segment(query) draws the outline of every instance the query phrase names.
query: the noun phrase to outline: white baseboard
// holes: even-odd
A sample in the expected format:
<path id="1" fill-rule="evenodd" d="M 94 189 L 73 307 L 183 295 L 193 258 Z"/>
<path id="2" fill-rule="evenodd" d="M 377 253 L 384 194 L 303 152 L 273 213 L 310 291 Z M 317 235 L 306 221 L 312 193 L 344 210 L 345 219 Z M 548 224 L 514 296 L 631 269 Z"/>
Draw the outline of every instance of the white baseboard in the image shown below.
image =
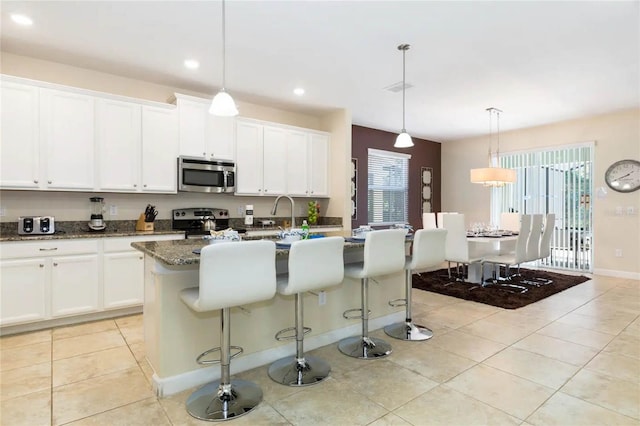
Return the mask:
<path id="1" fill-rule="evenodd" d="M 596 275 L 610 276 L 613 277 L 628 279 L 640 280 L 640 273 L 625 271 L 614 270 L 604 269 L 594 269 L 593 273 Z"/>
<path id="2" fill-rule="evenodd" d="M 200 368 L 176 375 L 163 378 L 153 375 L 153 387 L 157 397 L 165 397 L 194 387 L 199 386 L 220 378 L 220 367 L 217 365 L 212 367 Z M 231 374 L 235 374 L 255 368 L 275 361 L 281 358 L 295 354 L 296 344 L 293 342 L 289 344 L 246 355 L 233 360 L 230 366 Z M 353 325 L 339 329 L 332 330 L 322 334 L 304 339 L 305 350 L 312 350 L 338 341 L 344 338 L 360 334 L 362 325 L 358 323 Z M 368 320 L 370 330 L 376 330 L 390 324 L 405 320 L 405 312 L 401 311 L 386 316 Z"/>

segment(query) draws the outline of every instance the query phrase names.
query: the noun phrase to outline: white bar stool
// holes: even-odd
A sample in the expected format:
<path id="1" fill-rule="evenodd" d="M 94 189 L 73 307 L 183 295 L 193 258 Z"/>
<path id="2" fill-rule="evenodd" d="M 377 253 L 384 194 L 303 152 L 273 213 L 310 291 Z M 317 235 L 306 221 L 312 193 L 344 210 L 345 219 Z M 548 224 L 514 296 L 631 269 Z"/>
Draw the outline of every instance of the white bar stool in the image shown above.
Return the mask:
<path id="1" fill-rule="evenodd" d="M 303 347 L 304 335 L 312 330 L 304 326 L 303 313 L 303 293 L 341 284 L 344 277 L 344 262 L 343 258 L 344 242 L 343 237 L 328 237 L 297 241 L 291 244 L 288 260 L 288 274 L 277 275 L 277 293 L 284 295 L 295 295 L 295 327 L 283 329 L 274 336 L 278 340 L 291 339 L 296 338 L 296 356 L 289 356 L 276 361 L 269 367 L 268 374 L 275 381 L 284 385 L 293 386 L 302 386 L 316 384 L 328 377 L 331 368 L 327 362 L 314 356 L 305 356 Z M 292 331 L 296 333 L 292 336 L 282 336 Z"/>
<path id="2" fill-rule="evenodd" d="M 273 241 L 260 240 L 256 241 L 230 242 L 204 246 L 201 251 L 199 273 L 199 287 L 188 288 L 181 291 L 180 296 L 183 302 L 196 312 L 206 312 L 221 309 L 220 347 L 208 350 L 198 356 L 196 362 L 204 365 L 221 363 L 221 378 L 202 387 L 190 395 L 186 403 L 187 410 L 190 415 L 201 420 L 216 421 L 232 419 L 248 413 L 262 401 L 262 391 L 258 385 L 249 381 L 230 379 L 230 360 L 244 351 L 241 347 L 230 346 L 230 308 L 273 298 L 276 292 L 275 245 Z M 220 360 L 203 360 L 209 353 L 220 351 Z M 237 350 L 232 356 L 231 349 Z"/>
<path id="3" fill-rule="evenodd" d="M 389 229 L 370 232 L 366 233 L 364 248 L 364 255 L 363 262 L 345 265 L 345 277 L 361 279 L 361 308 L 344 311 L 343 317 L 348 319 L 361 318 L 362 322 L 362 335 L 346 338 L 339 342 L 338 347 L 343 354 L 353 357 L 364 359 L 370 359 L 388 356 L 392 350 L 391 345 L 381 339 L 369 337 L 368 328 L 369 311 L 368 306 L 368 279 L 373 277 L 386 275 L 402 271 L 405 263 L 405 243 L 406 229 Z M 349 312 L 360 312 L 359 316 L 350 316 Z"/>
<path id="4" fill-rule="evenodd" d="M 385 327 L 384 330 L 387 335 L 401 340 L 414 341 L 421 341 L 429 339 L 433 336 L 433 332 L 427 328 L 413 323 L 411 310 L 412 278 L 413 270 L 427 270 L 438 266 L 445 261 L 445 249 L 447 229 L 420 229 L 414 234 L 412 250 L 412 255 L 406 258 L 405 271 L 406 298 L 394 300 L 389 302 L 389 306 L 406 306 L 406 317 L 405 322 L 396 323 Z"/>

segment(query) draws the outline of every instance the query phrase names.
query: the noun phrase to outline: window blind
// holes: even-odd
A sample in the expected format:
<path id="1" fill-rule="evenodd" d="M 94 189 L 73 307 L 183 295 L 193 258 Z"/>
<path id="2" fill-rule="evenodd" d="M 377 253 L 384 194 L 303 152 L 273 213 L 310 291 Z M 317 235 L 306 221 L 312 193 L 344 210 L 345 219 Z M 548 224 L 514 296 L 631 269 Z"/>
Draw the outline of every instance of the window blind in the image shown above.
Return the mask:
<path id="1" fill-rule="evenodd" d="M 410 155 L 401 153 L 372 149 L 368 149 L 368 223 L 372 225 L 381 225 L 399 223 L 408 223 L 408 175 Z"/>
<path id="2" fill-rule="evenodd" d="M 515 184 L 493 189 L 492 195 L 492 223 L 498 223 L 500 213 L 510 211 L 531 214 L 540 213 L 545 214 L 554 213 L 556 218 L 551 243 L 551 256 L 537 263 L 545 266 L 582 271 L 591 271 L 593 263 L 592 220 L 593 143 L 502 155 L 500 159 L 500 166 L 517 170 L 517 180 Z"/>

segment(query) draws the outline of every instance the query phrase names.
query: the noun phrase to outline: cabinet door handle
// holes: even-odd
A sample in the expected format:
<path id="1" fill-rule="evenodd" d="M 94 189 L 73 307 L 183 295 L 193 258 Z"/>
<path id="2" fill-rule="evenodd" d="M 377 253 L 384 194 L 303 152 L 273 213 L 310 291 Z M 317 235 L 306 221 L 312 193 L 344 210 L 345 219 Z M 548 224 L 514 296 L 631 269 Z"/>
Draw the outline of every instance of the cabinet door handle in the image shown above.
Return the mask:
<path id="1" fill-rule="evenodd" d="M 44 264 L 39 264 L 39 267 L 42 268 L 44 267 Z"/>
<path id="2" fill-rule="evenodd" d="M 52 181 L 50 180 L 46 181 L 49 183 L 47 184 L 52 184 Z"/>
<path id="3" fill-rule="evenodd" d="M 32 181 L 36 184 L 38 184 L 38 180 L 34 180 Z"/>
<path id="4" fill-rule="evenodd" d="M 54 248 L 39 248 L 39 251 L 54 251 L 58 249 L 57 247 L 52 247 Z"/>
<path id="5" fill-rule="evenodd" d="M 140 256 L 139 259 L 142 260 L 143 260 L 143 256 Z"/>
<path id="6" fill-rule="evenodd" d="M 147 184 L 144 184 L 143 187 L 146 188 L 147 186 Z"/>
<path id="7" fill-rule="evenodd" d="M 137 184 L 133 184 L 133 187 L 136 188 L 137 188 Z"/>
<path id="8" fill-rule="evenodd" d="M 56 267 L 58 266 L 58 263 L 53 263 L 53 266 Z"/>
<path id="9" fill-rule="evenodd" d="M 206 152 L 203 152 L 203 157 L 206 157 Z"/>

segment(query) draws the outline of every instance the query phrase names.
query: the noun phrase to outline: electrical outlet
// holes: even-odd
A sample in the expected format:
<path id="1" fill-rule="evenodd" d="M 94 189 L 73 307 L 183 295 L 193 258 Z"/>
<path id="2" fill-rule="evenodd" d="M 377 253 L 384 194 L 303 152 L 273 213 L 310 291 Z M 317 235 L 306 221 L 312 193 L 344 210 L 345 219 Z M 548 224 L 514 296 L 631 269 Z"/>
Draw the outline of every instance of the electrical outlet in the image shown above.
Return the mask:
<path id="1" fill-rule="evenodd" d="M 325 305 L 327 300 L 326 299 L 326 291 L 320 291 L 318 294 L 318 300 L 319 306 Z"/>
<path id="2" fill-rule="evenodd" d="M 615 214 L 619 216 L 623 215 L 624 214 L 623 207 L 621 206 L 617 206 L 615 209 Z"/>
<path id="3" fill-rule="evenodd" d="M 0 207 L 0 217 L 2 217 L 6 216 L 6 208 L 4 207 Z"/>
<path id="4" fill-rule="evenodd" d="M 629 215 L 634 215 L 636 214 L 636 210 L 634 206 L 628 206 L 626 209 L 626 214 Z"/>
<path id="5" fill-rule="evenodd" d="M 615 257 L 623 257 L 623 254 L 622 249 L 615 249 Z"/>
<path id="6" fill-rule="evenodd" d="M 109 211 L 110 216 L 117 216 L 118 214 L 118 207 L 115 205 L 110 205 L 110 209 Z"/>
<path id="7" fill-rule="evenodd" d="M 244 215 L 244 207 L 242 206 L 238 206 L 237 210 L 237 214 L 240 216 Z"/>

